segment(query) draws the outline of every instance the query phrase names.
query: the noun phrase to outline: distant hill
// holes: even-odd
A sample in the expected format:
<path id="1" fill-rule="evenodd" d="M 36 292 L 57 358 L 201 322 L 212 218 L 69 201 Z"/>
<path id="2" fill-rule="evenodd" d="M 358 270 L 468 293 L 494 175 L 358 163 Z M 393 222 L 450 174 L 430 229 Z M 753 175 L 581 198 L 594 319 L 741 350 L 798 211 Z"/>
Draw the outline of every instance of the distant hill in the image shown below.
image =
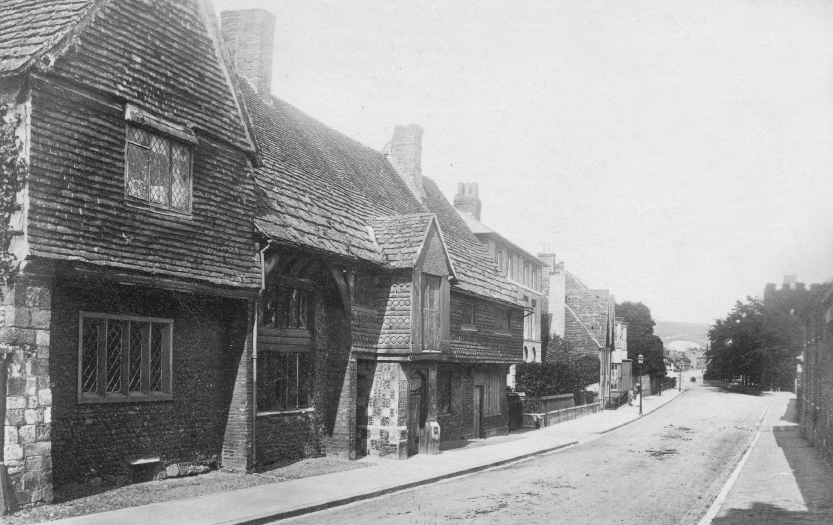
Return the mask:
<path id="1" fill-rule="evenodd" d="M 707 324 L 689 323 L 666 321 L 657 321 L 654 329 L 654 333 L 661 338 L 666 345 L 671 342 L 680 340 L 696 342 L 705 348 L 708 341 L 708 331 L 712 325 Z"/>

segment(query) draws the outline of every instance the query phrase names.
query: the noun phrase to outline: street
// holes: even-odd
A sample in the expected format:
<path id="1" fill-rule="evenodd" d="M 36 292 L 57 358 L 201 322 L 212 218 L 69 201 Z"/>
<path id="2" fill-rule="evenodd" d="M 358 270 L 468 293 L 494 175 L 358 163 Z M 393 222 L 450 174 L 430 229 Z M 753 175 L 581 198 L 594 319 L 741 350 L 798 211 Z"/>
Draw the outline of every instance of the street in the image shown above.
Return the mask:
<path id="1" fill-rule="evenodd" d="M 686 376 L 687 393 L 654 414 L 583 445 L 492 470 L 289 520 L 293 523 L 443 523 L 450 522 L 507 523 L 511 522 L 588 524 L 631 523 L 647 524 L 698 523 L 718 494 L 755 435 L 757 422 L 770 402 L 769 398 L 726 393 L 700 383 L 689 384 Z"/>

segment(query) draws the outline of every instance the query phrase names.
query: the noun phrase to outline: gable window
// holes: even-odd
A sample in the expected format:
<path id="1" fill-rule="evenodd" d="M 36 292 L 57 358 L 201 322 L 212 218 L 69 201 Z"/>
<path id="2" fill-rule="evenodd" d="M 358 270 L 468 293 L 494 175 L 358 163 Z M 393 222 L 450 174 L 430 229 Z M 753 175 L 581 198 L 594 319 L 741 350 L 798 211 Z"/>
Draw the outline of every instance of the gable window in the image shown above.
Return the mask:
<path id="1" fill-rule="evenodd" d="M 500 308 L 496 308 L 495 315 L 495 331 L 504 332 L 511 332 L 511 310 L 507 309 Z"/>
<path id="2" fill-rule="evenodd" d="M 422 283 L 422 325 L 423 333 L 422 342 L 424 350 L 440 350 L 440 342 L 442 335 L 440 308 L 441 296 L 440 298 L 441 277 L 423 274 Z"/>
<path id="3" fill-rule="evenodd" d="M 475 330 L 476 328 L 476 322 L 477 308 L 475 304 L 467 303 L 461 303 L 461 322 L 462 328 L 466 329 Z"/>
<path id="4" fill-rule="evenodd" d="M 82 312 L 80 316 L 79 339 L 78 402 L 83 403 L 158 400 L 171 399 L 172 338 L 173 320 L 165 319 L 108 315 Z"/>
<path id="5" fill-rule="evenodd" d="M 186 213 L 190 212 L 192 199 L 191 148 L 184 144 L 140 127 L 127 125 L 127 143 L 126 182 L 125 193 L 129 196 L 159 206 Z"/>

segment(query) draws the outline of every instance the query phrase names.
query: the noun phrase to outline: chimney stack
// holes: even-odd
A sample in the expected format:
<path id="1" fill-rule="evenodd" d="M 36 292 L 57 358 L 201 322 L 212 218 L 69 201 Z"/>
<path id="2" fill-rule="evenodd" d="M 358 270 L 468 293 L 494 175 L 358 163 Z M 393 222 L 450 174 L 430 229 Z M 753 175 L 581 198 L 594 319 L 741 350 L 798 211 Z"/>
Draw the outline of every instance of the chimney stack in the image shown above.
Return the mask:
<path id="1" fill-rule="evenodd" d="M 482 204 L 478 196 L 479 190 L 477 183 L 458 183 L 458 192 L 454 198 L 454 205 L 456 209 L 471 216 L 479 221 L 481 216 L 481 212 Z"/>
<path id="2" fill-rule="evenodd" d="M 388 159 L 399 175 L 403 179 L 419 201 L 422 202 L 426 196 L 423 187 L 421 164 L 423 128 L 416 124 L 396 125 L 388 153 Z"/>
<path id="3" fill-rule="evenodd" d="M 222 33 L 235 70 L 238 75 L 251 81 L 262 98 L 267 99 L 271 98 L 271 88 L 273 53 L 274 38 L 276 18 L 273 14 L 263 9 L 250 9 L 246 10 L 226 11 L 221 13 Z"/>

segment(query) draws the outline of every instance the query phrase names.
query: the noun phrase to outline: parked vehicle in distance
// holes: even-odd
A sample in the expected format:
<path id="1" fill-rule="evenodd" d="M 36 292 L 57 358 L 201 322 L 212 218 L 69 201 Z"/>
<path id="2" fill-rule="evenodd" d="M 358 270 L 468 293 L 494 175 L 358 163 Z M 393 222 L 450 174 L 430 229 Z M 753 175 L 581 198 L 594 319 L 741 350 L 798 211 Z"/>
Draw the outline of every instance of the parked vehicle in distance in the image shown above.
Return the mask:
<path id="1" fill-rule="evenodd" d="M 690 380 L 691 383 L 696 383 L 696 377 L 691 377 Z"/>

